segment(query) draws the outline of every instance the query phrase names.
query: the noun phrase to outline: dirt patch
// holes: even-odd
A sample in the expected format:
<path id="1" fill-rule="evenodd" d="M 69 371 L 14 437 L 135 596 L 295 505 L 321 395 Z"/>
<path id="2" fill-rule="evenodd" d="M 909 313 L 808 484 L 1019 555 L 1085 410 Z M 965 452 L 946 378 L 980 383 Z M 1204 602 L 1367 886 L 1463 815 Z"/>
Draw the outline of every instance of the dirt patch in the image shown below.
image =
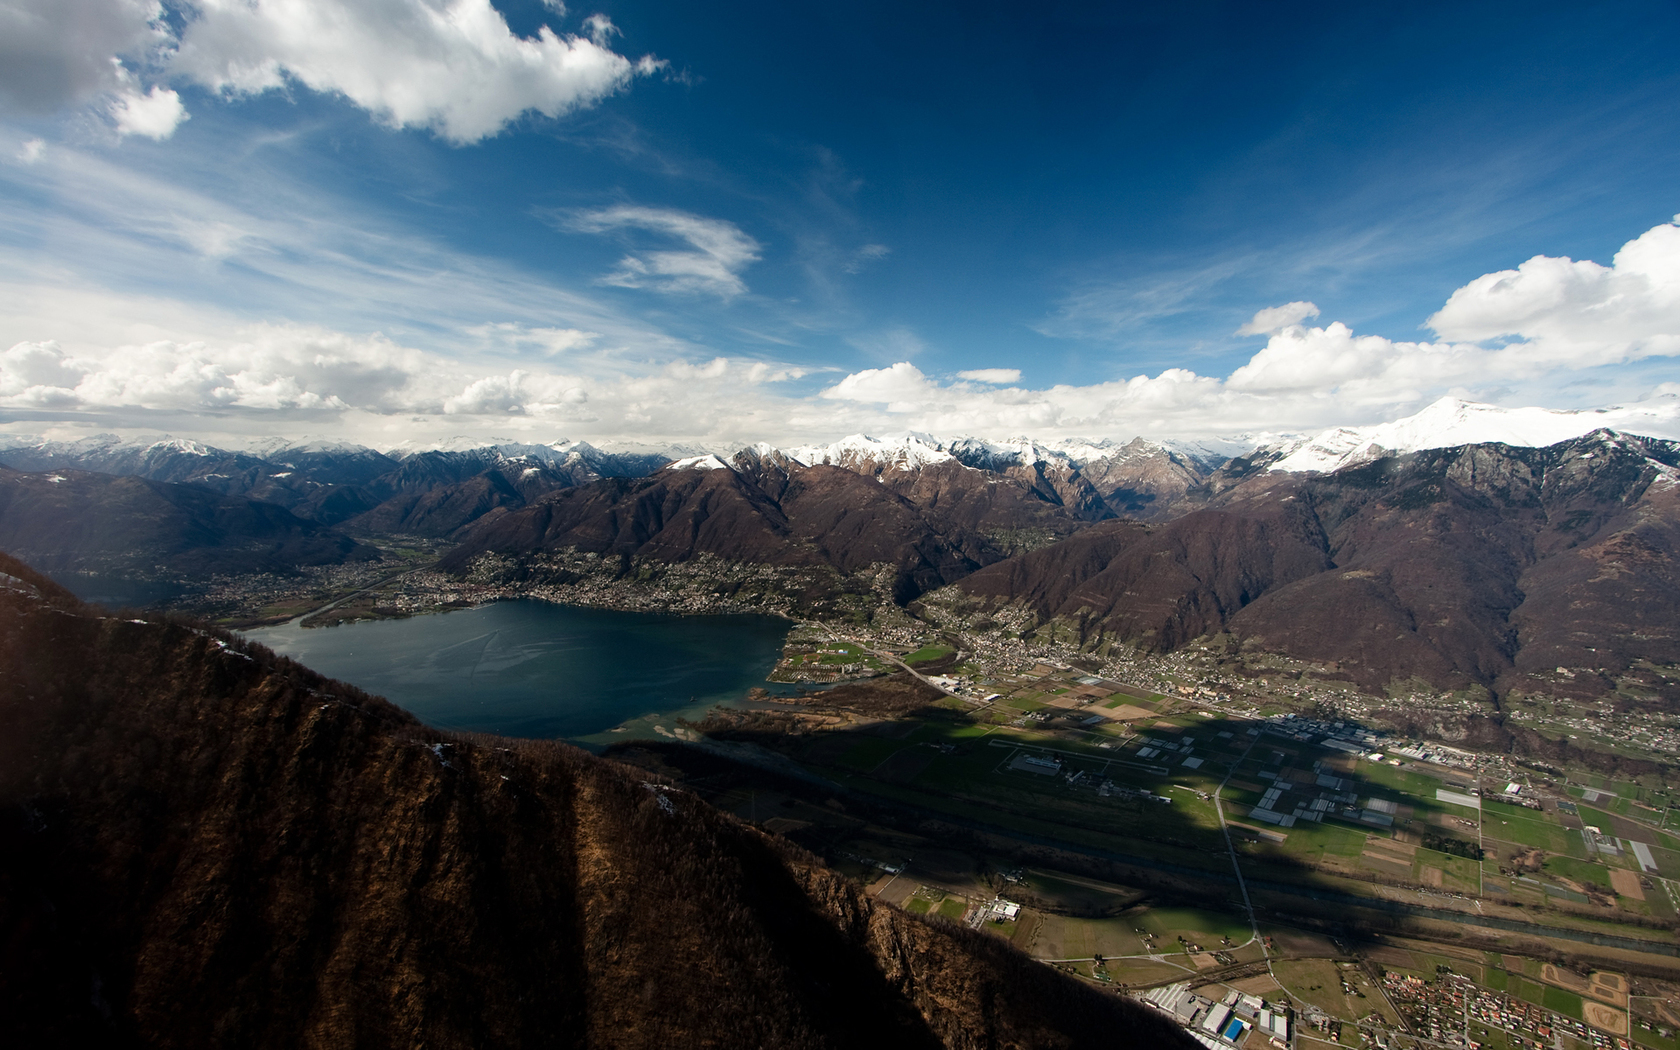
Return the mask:
<path id="1" fill-rule="evenodd" d="M 1199 970 L 1203 970 L 1216 968 L 1220 965 L 1218 961 L 1211 953 L 1195 953 L 1190 956 L 1193 965 Z"/>
<path id="2" fill-rule="evenodd" d="M 1536 848 L 1529 848 L 1512 854 L 1507 863 L 1510 869 L 1520 872 L 1538 872 L 1542 870 L 1546 854 L 1543 850 Z"/>
<path id="3" fill-rule="evenodd" d="M 1418 848 L 1416 844 L 1371 836 L 1367 840 L 1362 852 L 1369 854 L 1387 855 L 1392 859 L 1409 863 L 1414 859 Z"/>
<path id="4" fill-rule="evenodd" d="M 1376 871 L 1402 878 L 1408 878 L 1411 874 L 1411 864 L 1400 860 L 1389 854 L 1366 852 L 1361 854 L 1361 863 L 1366 867 Z"/>
<path id="5" fill-rule="evenodd" d="M 1105 714 L 1111 719 L 1116 720 L 1128 721 L 1152 716 L 1154 712 L 1129 704 L 1122 704 L 1117 707 L 1100 711 Z"/>
<path id="6" fill-rule="evenodd" d="M 1282 991 L 1281 985 L 1269 974 L 1263 974 L 1258 976 L 1230 982 L 1226 982 L 1227 986 L 1244 993 L 1259 996 L 1264 998 Z"/>
<path id="7" fill-rule="evenodd" d="M 1654 999 L 1645 1001 L 1659 1021 L 1665 1024 L 1680 1026 L 1680 1011 L 1661 1000 Z"/>
<path id="8" fill-rule="evenodd" d="M 1584 1018 L 1588 1024 L 1616 1035 L 1626 1036 L 1629 1030 L 1628 1019 L 1626 1012 L 1595 1002 L 1583 1000 Z"/>
<path id="9" fill-rule="evenodd" d="M 1442 869 L 1434 866 L 1426 866 L 1421 869 L 1420 874 L 1423 884 L 1428 887 L 1437 888 L 1442 887 L 1444 874 Z"/>
<path id="10" fill-rule="evenodd" d="M 1606 973 L 1595 973 L 1590 976 L 1591 985 L 1586 994 L 1609 1005 L 1626 1008 L 1629 1004 L 1628 995 L 1625 979 L 1619 975 Z"/>
<path id="11" fill-rule="evenodd" d="M 1639 883 L 1639 876 L 1631 870 L 1612 868 L 1609 873 L 1611 884 L 1615 892 L 1624 897 L 1641 901 L 1645 900 L 1644 892 Z"/>
<path id="12" fill-rule="evenodd" d="M 1367 958 L 1374 962 L 1390 967 L 1402 969 L 1417 969 L 1417 959 L 1410 953 L 1396 948 L 1380 947 L 1366 953 Z"/>
<path id="13" fill-rule="evenodd" d="M 1543 963 L 1541 969 L 1541 980 L 1578 993 L 1586 993 L 1589 988 L 1588 978 L 1569 970 L 1558 967 L 1550 963 Z"/>
<path id="14" fill-rule="evenodd" d="M 763 822 L 764 829 L 776 834 L 785 835 L 809 826 L 811 822 L 784 817 L 774 817 Z"/>

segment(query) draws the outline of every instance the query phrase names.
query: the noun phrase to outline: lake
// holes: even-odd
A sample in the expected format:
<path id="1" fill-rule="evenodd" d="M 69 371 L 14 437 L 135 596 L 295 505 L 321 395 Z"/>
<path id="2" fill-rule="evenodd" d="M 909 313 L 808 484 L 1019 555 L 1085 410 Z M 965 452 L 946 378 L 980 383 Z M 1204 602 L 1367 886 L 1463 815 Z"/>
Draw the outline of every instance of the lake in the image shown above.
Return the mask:
<path id="1" fill-rule="evenodd" d="M 696 719 L 713 703 L 740 698 L 754 685 L 785 692 L 764 680 L 779 658 L 791 622 L 777 618 L 752 615 L 675 616 L 582 608 L 531 600 L 515 600 L 433 615 L 304 629 L 297 622 L 246 631 L 249 637 L 320 672 L 396 702 L 432 727 L 536 738 L 562 738 L 598 746 L 611 741 L 611 730 L 631 722 L 632 735 L 645 735 L 664 715 L 683 714 Z"/>

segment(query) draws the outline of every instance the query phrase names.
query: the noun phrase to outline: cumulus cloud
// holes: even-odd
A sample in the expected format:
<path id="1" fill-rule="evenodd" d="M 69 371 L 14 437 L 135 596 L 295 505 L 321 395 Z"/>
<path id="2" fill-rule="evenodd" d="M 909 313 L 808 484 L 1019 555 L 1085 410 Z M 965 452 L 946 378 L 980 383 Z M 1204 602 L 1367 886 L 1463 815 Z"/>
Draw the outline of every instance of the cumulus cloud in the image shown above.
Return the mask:
<path id="1" fill-rule="evenodd" d="M 74 404 L 76 400 L 75 388 L 82 380 L 85 370 L 66 357 L 56 342 L 21 342 L 0 353 L 0 402 L 18 406 L 61 406 Z"/>
<path id="2" fill-rule="evenodd" d="M 141 60 L 171 39 L 158 0 L 10 0 L 0 5 L 0 107 L 42 115 L 124 88 L 124 70 L 117 57 Z"/>
<path id="3" fill-rule="evenodd" d="M 1003 368 L 988 368 L 959 371 L 957 374 L 959 378 L 976 382 L 1001 385 L 1018 383 L 1023 375 L 1019 369 Z"/>
<path id="4" fill-rule="evenodd" d="M 868 369 L 850 374 L 820 394 L 824 399 L 885 404 L 888 411 L 901 413 L 918 411 L 941 392 L 938 386 L 910 362 L 899 362 L 885 368 Z"/>
<path id="5" fill-rule="evenodd" d="M 923 430 L 947 433 L 1056 432 L 1103 436 L 1117 433 L 1200 434 L 1374 421 L 1398 406 L 1413 406 L 1444 393 L 1553 381 L 1555 375 L 1662 355 L 1680 355 L 1680 225 L 1662 224 L 1624 246 L 1610 265 L 1539 256 L 1515 269 L 1481 276 L 1455 292 L 1429 323 L 1443 338 L 1433 341 L 1402 341 L 1357 333 L 1341 322 L 1309 327 L 1301 323 L 1319 313 L 1312 303 L 1298 302 L 1259 311 L 1244 331 L 1271 333 L 1266 345 L 1223 379 L 1179 368 L 1120 381 L 1036 390 L 978 388 L 938 383 L 907 362 L 854 372 L 820 392 L 823 400 L 858 406 Z M 981 380 L 980 372 L 962 372 L 958 379 Z"/>
<path id="6" fill-rule="evenodd" d="M 1300 324 L 1306 320 L 1319 316 L 1320 310 L 1313 302 L 1297 301 L 1278 306 L 1258 310 L 1250 321 L 1237 329 L 1235 335 L 1244 336 L 1276 333 L 1286 328 Z"/>
<path id="7" fill-rule="evenodd" d="M 290 410 L 341 410 L 356 406 L 381 412 L 413 407 L 416 391 L 431 375 L 419 353 L 398 346 L 378 335 L 359 339 L 323 330 L 288 327 L 255 330 L 249 339 L 230 345 L 165 340 L 116 348 L 101 356 L 71 357 L 53 343 L 18 343 L 0 355 L 0 405 L 30 405 L 49 399 L 55 404 L 85 408 L 128 408 L 189 412 L 232 408 L 265 411 Z"/>
<path id="8" fill-rule="evenodd" d="M 109 112 L 119 136 L 138 135 L 160 141 L 171 137 L 176 128 L 189 117 L 177 92 L 153 84 L 149 92 L 143 94 L 133 87 L 125 87 L 113 96 L 109 103 Z"/>
<path id="9" fill-rule="evenodd" d="M 183 0 L 174 6 L 184 23 L 177 37 L 159 0 L 9 0 L 0 6 L 0 108 L 43 114 L 100 99 L 118 134 L 166 138 L 187 116 L 180 97 L 167 83 L 187 79 L 231 96 L 252 95 L 297 84 L 319 92 L 342 96 L 393 128 L 428 128 L 457 145 L 481 141 L 530 111 L 553 118 L 589 106 L 665 66 L 650 55 L 634 61 L 608 46 L 617 29 L 601 14 L 584 20 L 584 35 L 562 35 L 543 25 L 533 37 L 517 37 L 489 0 Z M 562 17 L 564 6 L 549 5 Z"/>
<path id="10" fill-rule="evenodd" d="M 1487 274 L 1457 290 L 1427 324 L 1445 339 L 1478 342 L 1512 338 L 1522 341 L 1522 356 L 1534 364 L 1589 366 L 1680 354 L 1680 225 L 1662 224 L 1623 246 L 1608 268 L 1592 261 L 1536 256 L 1514 269 Z"/>
<path id="11" fill-rule="evenodd" d="M 185 26 L 171 71 L 228 94 L 249 95 L 283 87 L 292 79 L 316 91 L 342 95 L 390 126 L 427 128 L 460 145 L 493 135 L 526 111 L 554 117 L 595 103 L 663 64 L 649 57 L 634 62 L 605 46 L 611 24 L 599 16 L 588 21 L 589 37 L 562 36 L 543 25 L 532 39 L 516 36 L 488 0 L 194 0 L 194 18 Z"/>
<path id="12" fill-rule="evenodd" d="M 250 329 L 231 339 L 180 337 L 70 351 L 48 341 L 21 342 L 0 354 L 0 406 L 35 410 L 98 410 L 119 417 L 171 412 L 206 420 L 242 419 L 269 433 L 290 419 L 332 415 L 347 434 L 400 440 L 514 429 L 548 441 L 560 436 L 700 441 L 798 441 L 859 431 L 912 429 L 940 434 L 1027 434 L 1046 437 L 1200 436 L 1375 422 L 1412 410 L 1445 392 L 1471 396 L 1491 388 L 1543 390 L 1589 376 L 1603 363 L 1674 352 L 1677 239 L 1667 223 L 1628 243 L 1609 266 L 1545 258 L 1465 284 L 1432 320 L 1447 339 L 1402 342 L 1358 333 L 1341 323 L 1285 325 L 1242 365 L 1221 378 L 1181 368 L 1079 385 L 1024 389 L 1014 369 L 977 369 L 935 379 L 907 360 L 845 373 L 816 391 L 795 381 L 819 370 L 790 363 L 733 358 L 685 349 L 660 358 L 616 356 L 592 345 L 617 339 L 587 330 L 502 323 L 466 329 L 471 358 L 423 352 L 385 338 L 290 326 Z M 1672 403 L 1676 383 L 1653 392 Z"/>
<path id="13" fill-rule="evenodd" d="M 668 293 L 714 295 L 727 300 L 748 290 L 739 273 L 760 259 L 761 245 L 733 223 L 670 209 L 622 205 L 608 208 L 572 213 L 566 221 L 571 229 L 588 233 L 640 231 L 687 244 L 687 248 L 634 251 L 619 261 L 617 270 L 602 277 L 604 283 L 631 288 L 646 288 Z"/>

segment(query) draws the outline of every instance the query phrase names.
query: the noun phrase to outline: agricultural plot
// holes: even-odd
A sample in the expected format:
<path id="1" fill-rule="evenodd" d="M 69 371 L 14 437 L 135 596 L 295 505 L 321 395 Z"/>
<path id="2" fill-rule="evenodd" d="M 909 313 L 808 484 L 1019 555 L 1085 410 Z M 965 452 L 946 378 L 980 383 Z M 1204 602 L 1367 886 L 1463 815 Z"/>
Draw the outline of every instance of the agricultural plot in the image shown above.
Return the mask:
<path id="1" fill-rule="evenodd" d="M 1398 1025 L 1398 1020 L 1380 993 L 1357 967 L 1325 959 L 1283 960 L 1273 965 L 1273 972 L 1276 978 L 1298 1002 L 1312 1004 L 1331 1016 L 1347 1022 L 1355 1022 L 1375 1012 L 1391 1025 Z"/>
<path id="2" fill-rule="evenodd" d="M 1123 919 L 1091 919 L 1054 915 L 1045 915 L 1032 953 L 1041 959 L 1054 960 L 1090 959 L 1098 955 L 1109 958 L 1148 954 L 1148 950 L 1134 930 L 1136 923 Z M 1176 941 L 1171 947 L 1178 948 Z"/>

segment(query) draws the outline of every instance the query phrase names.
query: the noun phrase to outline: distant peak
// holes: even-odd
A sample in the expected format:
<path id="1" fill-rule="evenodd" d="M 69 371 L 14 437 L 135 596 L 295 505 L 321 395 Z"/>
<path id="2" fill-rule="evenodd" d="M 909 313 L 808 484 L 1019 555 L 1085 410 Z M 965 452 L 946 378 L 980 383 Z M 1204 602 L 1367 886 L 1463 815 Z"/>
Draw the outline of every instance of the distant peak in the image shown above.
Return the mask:
<path id="1" fill-rule="evenodd" d="M 700 470 L 705 471 L 722 469 L 731 470 L 732 468 L 715 454 L 709 453 L 702 455 L 679 460 L 666 465 L 664 469 L 676 471 L 687 470 Z"/>

